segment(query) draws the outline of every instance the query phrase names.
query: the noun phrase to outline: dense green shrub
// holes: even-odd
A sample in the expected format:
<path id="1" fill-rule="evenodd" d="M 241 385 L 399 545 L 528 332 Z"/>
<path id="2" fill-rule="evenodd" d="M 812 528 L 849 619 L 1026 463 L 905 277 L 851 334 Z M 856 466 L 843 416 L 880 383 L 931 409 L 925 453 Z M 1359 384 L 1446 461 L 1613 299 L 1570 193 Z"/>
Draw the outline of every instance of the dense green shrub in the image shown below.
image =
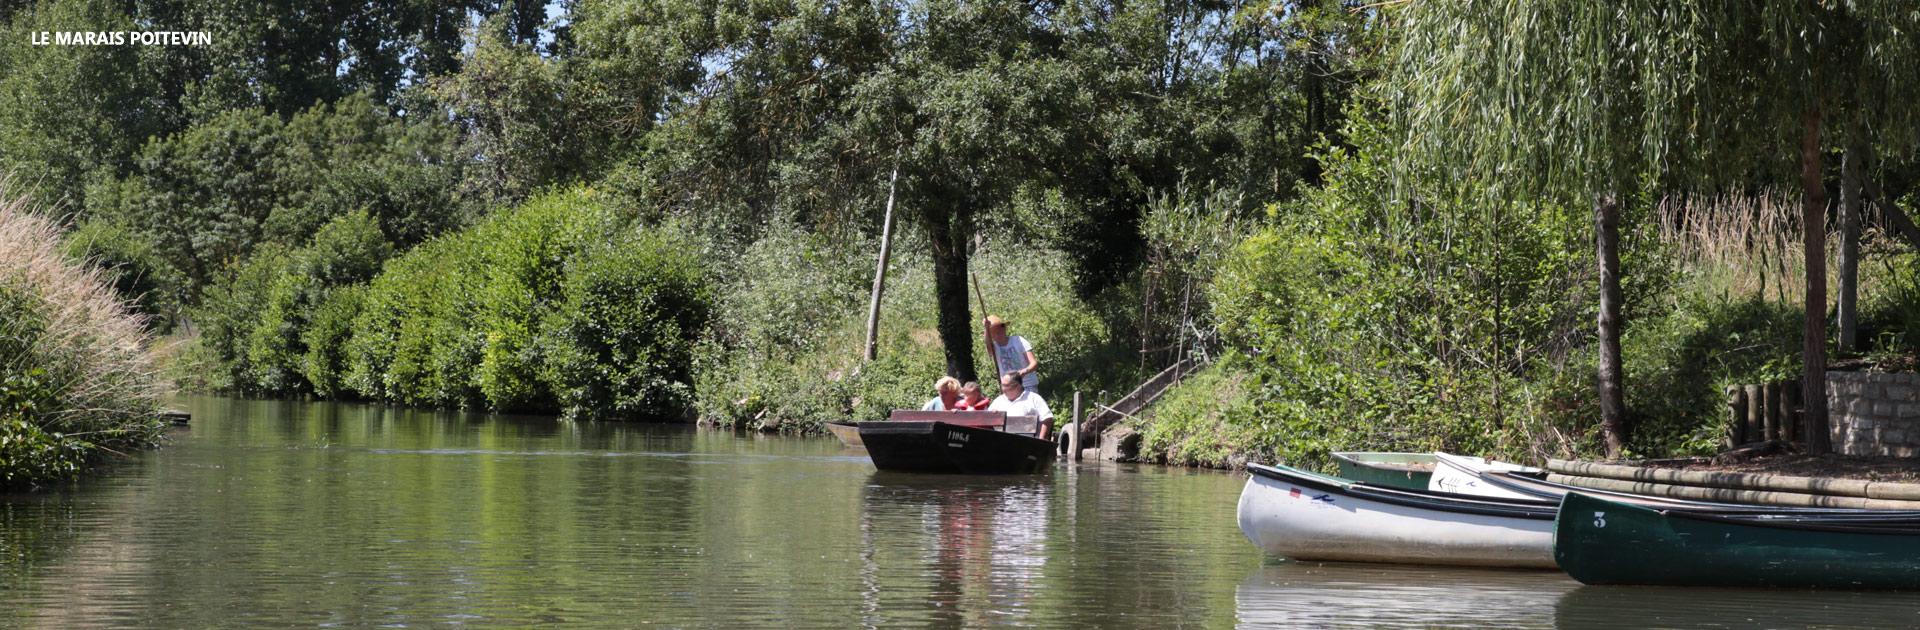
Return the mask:
<path id="1" fill-rule="evenodd" d="M 59 232 L 50 222 L 27 213 L 22 202 L 0 201 L 0 267 L 0 488 L 22 487 L 76 475 L 98 455 L 153 446 L 162 438 L 161 399 L 165 392 L 147 352 L 147 335 L 137 317 L 127 312 L 99 272 L 70 259 L 61 249 Z"/>
<path id="2" fill-rule="evenodd" d="M 666 417 L 683 412 L 691 398 L 693 348 L 713 309 L 712 297 L 699 260 L 680 251 L 678 239 L 659 233 L 638 233 L 588 247 L 567 264 L 560 291 L 564 299 L 541 317 L 539 342 L 545 361 L 540 370 L 542 384 L 557 397 L 559 406 L 573 417 Z"/>
<path id="3" fill-rule="evenodd" d="M 1863 330 L 1870 335 L 1874 345 L 1883 352 L 1920 354 L 1920 252 L 1911 252 L 1892 257 L 1885 261 L 1882 291 L 1865 299 Z"/>
<path id="4" fill-rule="evenodd" d="M 347 362 L 346 347 L 354 332 L 352 326 L 364 307 L 366 292 L 364 284 L 332 288 L 315 308 L 307 327 L 301 334 L 301 342 L 307 350 L 299 365 L 299 372 L 316 395 L 325 398 L 349 398 L 357 396 L 357 392 L 347 384 L 345 377 Z"/>
<path id="5" fill-rule="evenodd" d="M 291 254 L 282 246 L 270 244 L 258 248 L 252 257 L 218 277 L 204 292 L 200 305 L 192 311 L 193 320 L 200 327 L 199 346 L 221 366 L 216 374 L 209 375 L 216 390 L 252 393 L 258 390 L 248 342 L 267 308 L 275 286 L 285 274 Z"/>
<path id="6" fill-rule="evenodd" d="M 338 373 L 338 329 L 344 327 L 337 313 L 329 313 L 334 332 L 315 337 L 311 328 L 323 309 L 342 309 L 339 305 L 329 307 L 331 294 L 370 280 L 393 250 L 369 213 L 357 212 L 336 217 L 318 231 L 306 246 L 290 252 L 271 243 L 210 287 L 202 305 L 194 311 L 203 331 L 201 342 L 224 364 L 222 388 L 248 394 L 288 396 L 316 391 L 309 372 Z M 316 357 L 336 362 L 331 365 L 311 365 Z M 344 393 L 335 382 L 329 381 L 328 390 Z M 314 348 L 315 340 L 336 346 Z"/>
<path id="7" fill-rule="evenodd" d="M 360 295 L 326 309 L 327 328 L 309 337 L 328 339 L 323 351 L 333 364 L 315 358 L 307 364 L 331 381 L 325 390 L 414 405 L 561 412 L 571 417 L 656 417 L 678 413 L 687 406 L 693 348 L 713 307 L 705 270 L 677 233 L 631 228 L 585 190 L 539 196 L 521 207 L 497 213 L 473 228 L 429 242 L 390 261 Z"/>

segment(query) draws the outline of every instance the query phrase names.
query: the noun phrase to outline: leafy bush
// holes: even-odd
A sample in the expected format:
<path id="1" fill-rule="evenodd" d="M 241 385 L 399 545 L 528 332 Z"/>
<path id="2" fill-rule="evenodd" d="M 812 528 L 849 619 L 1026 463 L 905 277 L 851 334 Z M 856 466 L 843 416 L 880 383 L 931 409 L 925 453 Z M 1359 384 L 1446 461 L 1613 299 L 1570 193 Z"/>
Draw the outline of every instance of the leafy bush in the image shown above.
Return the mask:
<path id="1" fill-rule="evenodd" d="M 365 285 L 352 285 L 336 288 L 328 292 L 313 312 L 312 317 L 300 340 L 307 350 L 299 365 L 299 372 L 315 394 L 325 398 L 348 398 L 357 396 L 357 392 L 347 384 L 345 376 L 347 363 L 346 346 L 353 334 L 353 323 L 364 307 L 366 292 Z"/>
<path id="2" fill-rule="evenodd" d="M 542 317 L 540 343 L 547 361 L 541 370 L 542 382 L 558 398 L 559 406 L 573 416 L 660 417 L 681 413 L 691 399 L 692 368 L 689 359 L 713 309 L 712 298 L 698 260 L 679 251 L 677 239 L 659 233 L 640 233 L 588 248 L 568 264 L 562 284 L 563 301 Z"/>
<path id="3" fill-rule="evenodd" d="M 326 308 L 327 328 L 311 337 L 322 339 L 325 357 L 308 361 L 314 374 L 331 374 L 327 392 L 351 391 L 370 398 L 415 405 L 525 411 L 559 411 L 570 417 L 659 417 L 686 408 L 693 348 L 713 307 L 703 266 L 682 244 L 683 235 L 630 228 L 584 189 L 541 196 L 518 208 L 498 213 L 471 229 L 432 241 L 390 261 L 362 294 Z"/>
<path id="4" fill-rule="evenodd" d="M 289 252 L 271 243 L 211 287 L 196 315 L 204 330 L 201 340 L 226 367 L 222 388 L 246 394 L 298 395 L 316 391 L 310 373 L 336 373 L 340 338 L 328 336 L 343 326 L 338 312 L 328 312 L 334 331 L 315 338 L 311 327 L 331 301 L 330 294 L 370 280 L 393 250 L 369 214 L 358 212 L 335 217 L 317 232 L 305 247 Z M 344 394 L 336 382 L 329 381 L 328 390 Z M 316 357 L 337 363 L 328 365 L 311 364 Z M 315 341 L 336 345 L 317 349 L 311 344 Z"/>
<path id="5" fill-rule="evenodd" d="M 1879 293 L 1873 296 L 1866 296 L 1863 331 L 1872 331 L 1875 343 L 1883 352 L 1920 353 L 1920 252 L 1912 252 L 1893 257 L 1885 262 L 1885 280 Z"/>

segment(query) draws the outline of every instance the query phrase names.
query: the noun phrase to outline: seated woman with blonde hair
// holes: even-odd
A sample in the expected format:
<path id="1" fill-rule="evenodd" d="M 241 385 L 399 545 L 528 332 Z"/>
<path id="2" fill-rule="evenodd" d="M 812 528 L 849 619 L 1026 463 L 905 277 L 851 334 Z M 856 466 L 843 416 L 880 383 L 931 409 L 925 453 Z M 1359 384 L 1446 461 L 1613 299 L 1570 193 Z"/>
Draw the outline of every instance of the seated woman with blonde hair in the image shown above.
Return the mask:
<path id="1" fill-rule="evenodd" d="M 926 403 L 920 410 L 925 411 L 935 411 L 956 410 L 960 409 L 957 405 L 960 400 L 960 392 L 961 386 L 958 380 L 950 376 L 944 376 L 936 381 L 935 385 L 937 396 Z"/>

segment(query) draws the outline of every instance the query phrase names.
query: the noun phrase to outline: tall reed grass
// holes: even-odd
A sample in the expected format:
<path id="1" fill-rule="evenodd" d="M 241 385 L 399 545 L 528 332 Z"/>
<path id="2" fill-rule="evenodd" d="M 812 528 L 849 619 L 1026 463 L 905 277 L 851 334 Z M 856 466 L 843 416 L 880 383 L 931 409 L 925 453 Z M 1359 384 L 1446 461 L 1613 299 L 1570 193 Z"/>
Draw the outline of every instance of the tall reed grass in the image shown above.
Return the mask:
<path id="1" fill-rule="evenodd" d="M 1656 216 L 1660 241 L 1667 246 L 1696 290 L 1717 290 L 1732 298 L 1757 298 L 1761 300 L 1798 304 L 1804 302 L 1806 261 L 1798 195 L 1773 192 L 1754 195 L 1732 195 L 1670 199 L 1659 204 Z M 1836 222 L 1828 222 L 1825 253 L 1830 302 L 1837 288 L 1839 236 Z M 1870 226 L 1864 229 L 1862 259 L 1875 257 L 1890 249 L 1882 244 L 1884 232 Z M 1879 291 L 1883 281 L 1863 262 L 1859 290 L 1862 297 Z"/>
<path id="2" fill-rule="evenodd" d="M 0 487 L 22 487 L 76 475 L 100 455 L 153 446 L 163 438 L 162 401 L 167 391 L 148 350 L 148 335 L 141 322 L 112 291 L 103 273 L 67 258 L 61 250 L 59 226 L 33 212 L 25 195 L 0 192 Z M 10 191 L 1 179 L 0 191 Z"/>

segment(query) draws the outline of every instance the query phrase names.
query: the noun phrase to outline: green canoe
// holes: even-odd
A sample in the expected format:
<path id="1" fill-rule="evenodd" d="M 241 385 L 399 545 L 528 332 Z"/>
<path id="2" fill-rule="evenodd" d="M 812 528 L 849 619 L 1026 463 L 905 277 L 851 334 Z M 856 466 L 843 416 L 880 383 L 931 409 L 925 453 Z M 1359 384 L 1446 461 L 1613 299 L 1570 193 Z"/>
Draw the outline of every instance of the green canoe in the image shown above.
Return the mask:
<path id="1" fill-rule="evenodd" d="M 1554 532 L 1554 556 L 1560 567 L 1578 581 L 1588 584 L 1875 589 L 1920 589 L 1920 529 L 1909 525 L 1839 524 L 1790 515 L 1729 517 L 1678 509 L 1657 510 L 1609 501 L 1577 492 L 1567 494 L 1557 514 Z"/>
<path id="2" fill-rule="evenodd" d="M 1347 480 L 1427 491 L 1438 457 L 1431 453 L 1343 452 L 1330 453 L 1338 463 L 1339 476 Z"/>

